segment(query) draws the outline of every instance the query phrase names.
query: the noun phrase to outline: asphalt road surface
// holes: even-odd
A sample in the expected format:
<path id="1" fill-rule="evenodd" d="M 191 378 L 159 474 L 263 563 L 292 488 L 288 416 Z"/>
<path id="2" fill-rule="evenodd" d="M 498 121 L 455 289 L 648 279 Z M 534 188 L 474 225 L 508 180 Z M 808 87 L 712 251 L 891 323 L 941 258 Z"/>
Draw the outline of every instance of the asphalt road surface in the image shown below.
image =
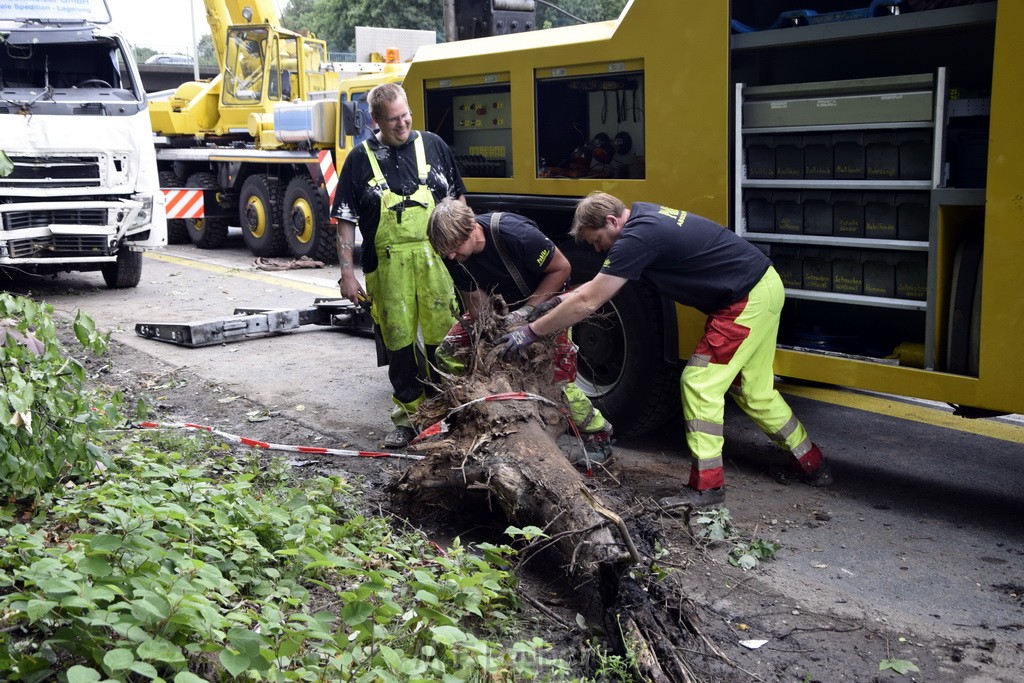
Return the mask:
<path id="1" fill-rule="evenodd" d="M 733 519 L 784 544 L 776 560 L 759 567 L 760 577 L 791 598 L 793 610 L 815 610 L 885 623 L 897 630 L 941 635 L 966 643 L 992 642 L 995 661 L 1008 680 L 1024 680 L 1024 425 L 1019 416 L 973 421 L 953 417 L 945 406 L 829 388 L 788 385 L 781 387 L 796 412 L 832 462 L 836 483 L 827 491 L 780 485 L 767 475 L 767 441 L 745 416 L 733 409 L 727 415 L 726 476 Z M 186 366 L 209 381 L 220 383 L 263 404 L 294 413 L 332 433 L 345 434 L 355 447 L 376 448 L 389 428 L 390 393 L 385 368 L 376 367 L 373 340 L 312 326 L 284 335 L 192 350 L 135 336 L 134 325 L 140 322 L 183 322 L 224 317 L 236 307 L 295 308 L 308 307 L 316 296 L 337 296 L 337 268 L 269 272 L 257 270 L 238 236 L 227 249 L 204 251 L 185 245 L 147 254 L 141 284 L 135 290 L 106 290 L 98 273 L 61 275 L 57 280 L 25 279 L 5 286 L 16 291 L 29 291 L 69 316 L 81 307 L 116 339 L 175 366 Z M 652 494 L 682 486 L 688 473 L 679 425 L 671 425 L 658 433 L 618 442 L 616 449 L 627 476 L 643 477 Z"/>

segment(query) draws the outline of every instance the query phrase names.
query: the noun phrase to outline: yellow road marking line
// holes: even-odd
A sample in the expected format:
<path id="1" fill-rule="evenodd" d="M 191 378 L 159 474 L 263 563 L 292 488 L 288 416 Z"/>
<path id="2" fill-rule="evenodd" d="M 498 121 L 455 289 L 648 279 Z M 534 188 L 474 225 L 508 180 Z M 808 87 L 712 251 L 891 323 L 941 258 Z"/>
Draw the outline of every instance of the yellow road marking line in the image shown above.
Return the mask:
<path id="1" fill-rule="evenodd" d="M 206 263 L 178 257 L 167 254 L 148 251 L 144 254 L 149 258 L 177 265 L 220 274 L 235 276 L 259 282 L 281 286 L 321 296 L 341 296 L 337 288 L 330 288 L 296 281 L 261 272 L 250 272 L 238 268 Z"/>
<path id="2" fill-rule="evenodd" d="M 968 419 L 955 416 L 950 412 L 902 401 L 896 398 L 869 395 L 837 389 L 818 387 L 810 387 L 782 383 L 779 387 L 780 392 L 864 411 L 974 434 L 1011 442 L 1024 444 L 1024 426 L 1010 424 L 992 419 Z"/>

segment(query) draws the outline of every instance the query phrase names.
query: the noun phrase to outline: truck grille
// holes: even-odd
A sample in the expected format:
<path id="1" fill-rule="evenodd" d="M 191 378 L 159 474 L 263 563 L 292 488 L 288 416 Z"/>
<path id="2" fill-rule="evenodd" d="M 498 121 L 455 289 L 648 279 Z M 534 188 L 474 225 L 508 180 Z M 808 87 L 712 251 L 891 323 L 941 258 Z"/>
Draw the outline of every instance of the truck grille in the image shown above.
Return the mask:
<path id="1" fill-rule="evenodd" d="M 7 244 L 9 256 L 13 258 L 44 258 L 48 256 L 56 257 L 79 256 L 108 256 L 112 253 L 104 236 L 57 235 L 46 237 L 8 240 Z"/>
<path id="2" fill-rule="evenodd" d="M 74 225 L 87 225 L 104 226 L 108 224 L 108 209 L 98 208 L 77 209 L 73 208 L 56 208 L 49 210 L 13 211 L 3 213 L 4 228 L 9 231 L 29 228 L 46 227 L 53 224 Z"/>
<path id="3" fill-rule="evenodd" d="M 50 156 L 11 156 L 14 166 L 13 173 L 0 179 L 0 187 L 20 187 L 24 186 L 43 187 L 96 187 L 101 185 L 101 159 L 95 156 L 62 157 Z"/>

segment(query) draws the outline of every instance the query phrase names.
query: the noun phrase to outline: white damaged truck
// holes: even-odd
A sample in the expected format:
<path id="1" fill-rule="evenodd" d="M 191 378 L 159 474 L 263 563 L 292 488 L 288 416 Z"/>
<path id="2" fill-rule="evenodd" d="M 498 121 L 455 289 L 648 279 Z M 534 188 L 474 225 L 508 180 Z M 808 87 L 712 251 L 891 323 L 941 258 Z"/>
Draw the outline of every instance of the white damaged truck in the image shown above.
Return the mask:
<path id="1" fill-rule="evenodd" d="M 0 3 L 0 149 L 14 163 L 0 179 L 0 270 L 48 274 L 75 271 L 99 271 L 110 288 L 132 288 L 140 283 L 143 249 L 166 245 L 166 222 L 145 92 L 129 44 L 120 36 L 106 28 L 111 16 L 105 0 L 6 0 Z"/>

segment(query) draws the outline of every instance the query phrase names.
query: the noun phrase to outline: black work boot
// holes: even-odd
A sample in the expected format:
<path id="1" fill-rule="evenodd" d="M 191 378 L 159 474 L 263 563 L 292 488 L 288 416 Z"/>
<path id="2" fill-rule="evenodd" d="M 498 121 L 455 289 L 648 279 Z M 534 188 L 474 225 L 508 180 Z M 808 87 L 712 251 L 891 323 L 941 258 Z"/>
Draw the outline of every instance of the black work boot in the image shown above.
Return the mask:
<path id="1" fill-rule="evenodd" d="M 406 426 L 398 426 L 384 438 L 384 446 L 390 449 L 406 447 L 412 439 L 416 437 L 416 431 L 410 427 Z"/>
<path id="2" fill-rule="evenodd" d="M 686 507 L 697 509 L 718 506 L 724 504 L 725 496 L 724 487 L 720 487 L 703 490 L 698 490 L 688 486 L 681 490 L 678 494 L 660 499 L 659 504 L 668 511 Z"/>
<path id="3" fill-rule="evenodd" d="M 798 468 L 793 471 L 793 476 L 799 481 L 807 485 L 814 487 L 825 487 L 830 486 L 833 482 L 833 476 L 827 462 L 822 462 L 816 470 L 808 473 Z"/>
<path id="4" fill-rule="evenodd" d="M 606 420 L 604 426 L 600 429 L 593 432 L 584 432 L 581 436 L 586 451 L 587 457 L 591 462 L 605 464 L 610 463 L 612 456 L 613 430 L 611 423 Z"/>
<path id="5" fill-rule="evenodd" d="M 793 476 L 799 481 L 813 487 L 826 487 L 833 483 L 832 473 L 818 445 L 812 443 L 811 449 L 799 459 L 795 458 L 790 458 L 790 466 Z"/>

